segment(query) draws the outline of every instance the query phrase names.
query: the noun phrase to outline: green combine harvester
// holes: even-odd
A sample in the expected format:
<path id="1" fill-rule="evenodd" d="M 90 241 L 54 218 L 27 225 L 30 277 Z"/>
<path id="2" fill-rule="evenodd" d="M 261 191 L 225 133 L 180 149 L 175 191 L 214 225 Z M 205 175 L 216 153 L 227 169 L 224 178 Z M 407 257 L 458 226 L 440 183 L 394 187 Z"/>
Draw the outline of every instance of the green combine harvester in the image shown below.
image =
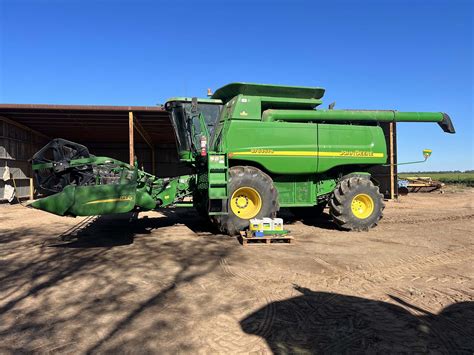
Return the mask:
<path id="1" fill-rule="evenodd" d="M 437 122 L 445 132 L 456 133 L 447 113 L 401 112 L 390 110 L 320 110 L 324 89 L 316 87 L 300 87 L 238 83 L 232 83 L 219 89 L 209 98 L 174 98 L 167 101 L 165 107 L 169 112 L 176 136 L 179 159 L 192 167 L 193 174 L 179 177 L 159 178 L 128 164 L 111 158 L 91 156 L 87 147 L 61 139 L 55 139 L 39 151 L 32 159 L 37 188 L 46 196 L 31 203 L 33 207 L 59 215 L 84 216 L 149 210 L 176 205 L 191 200 L 199 213 L 212 221 L 220 231 L 232 235 L 247 227 L 251 218 L 275 217 L 281 207 L 291 208 L 296 216 L 319 215 L 328 204 L 331 217 L 341 229 L 361 231 L 374 227 L 382 217 L 384 202 L 376 182 L 367 171 L 370 167 L 387 164 L 387 148 L 380 122 Z"/>

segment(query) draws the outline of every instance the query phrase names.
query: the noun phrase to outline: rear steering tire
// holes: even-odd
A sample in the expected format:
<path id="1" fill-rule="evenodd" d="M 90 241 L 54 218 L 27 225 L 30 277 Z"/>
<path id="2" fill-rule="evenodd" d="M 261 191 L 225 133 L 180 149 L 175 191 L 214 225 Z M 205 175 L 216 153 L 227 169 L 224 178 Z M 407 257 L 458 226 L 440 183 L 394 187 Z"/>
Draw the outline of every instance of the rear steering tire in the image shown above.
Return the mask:
<path id="1" fill-rule="evenodd" d="M 355 176 L 345 178 L 338 183 L 329 202 L 330 214 L 334 221 L 341 229 L 357 231 L 366 231 L 376 226 L 383 215 L 383 210 L 385 206 L 383 202 L 383 196 L 379 191 L 378 187 L 373 184 L 368 178 Z"/>
<path id="2" fill-rule="evenodd" d="M 274 217 L 279 209 L 278 196 L 278 192 L 273 184 L 273 180 L 266 174 L 257 168 L 250 166 L 237 166 L 229 169 L 228 182 L 229 189 L 228 210 L 228 214 L 214 217 L 213 220 L 221 232 L 231 235 L 235 235 L 249 226 L 249 220 L 253 218 Z"/>

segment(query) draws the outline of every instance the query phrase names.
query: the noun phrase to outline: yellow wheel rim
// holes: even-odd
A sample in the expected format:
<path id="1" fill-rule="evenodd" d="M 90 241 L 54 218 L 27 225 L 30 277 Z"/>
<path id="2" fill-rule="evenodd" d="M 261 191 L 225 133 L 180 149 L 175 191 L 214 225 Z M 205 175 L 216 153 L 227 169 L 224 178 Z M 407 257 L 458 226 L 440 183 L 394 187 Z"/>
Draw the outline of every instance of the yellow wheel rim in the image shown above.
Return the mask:
<path id="1" fill-rule="evenodd" d="M 351 205 L 351 209 L 354 216 L 360 219 L 364 219 L 367 218 L 373 213 L 374 209 L 374 204 L 373 200 L 369 195 L 365 194 L 357 194 L 352 200 Z"/>
<path id="2" fill-rule="evenodd" d="M 248 187 L 241 187 L 236 190 L 232 195 L 231 200 L 231 209 L 234 214 L 239 217 L 243 219 L 250 219 L 255 217 L 259 212 L 262 206 L 262 200 L 260 195 L 255 189 Z"/>

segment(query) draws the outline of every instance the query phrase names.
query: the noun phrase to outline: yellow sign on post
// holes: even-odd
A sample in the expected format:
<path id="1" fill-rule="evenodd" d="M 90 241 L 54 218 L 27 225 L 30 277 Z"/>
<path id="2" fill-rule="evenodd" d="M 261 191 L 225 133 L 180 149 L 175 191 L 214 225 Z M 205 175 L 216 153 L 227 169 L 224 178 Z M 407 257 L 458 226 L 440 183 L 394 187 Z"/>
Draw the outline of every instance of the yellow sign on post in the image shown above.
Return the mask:
<path id="1" fill-rule="evenodd" d="M 432 150 L 430 149 L 424 149 L 423 152 L 424 159 L 426 160 L 431 156 Z"/>

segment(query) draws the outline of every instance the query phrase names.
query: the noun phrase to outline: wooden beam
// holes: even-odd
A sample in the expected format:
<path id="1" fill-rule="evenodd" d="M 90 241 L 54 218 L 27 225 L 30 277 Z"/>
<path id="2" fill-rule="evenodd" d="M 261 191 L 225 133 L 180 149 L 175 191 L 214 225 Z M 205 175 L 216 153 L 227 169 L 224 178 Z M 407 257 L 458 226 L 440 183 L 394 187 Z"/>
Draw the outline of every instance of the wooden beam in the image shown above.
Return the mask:
<path id="1" fill-rule="evenodd" d="M 153 148 L 153 142 L 151 138 L 141 124 L 138 119 L 134 118 L 134 127 L 140 135 L 143 138 L 150 148 Z"/>
<path id="2" fill-rule="evenodd" d="M 390 166 L 390 198 L 393 200 L 395 197 L 395 192 L 394 194 L 395 186 L 394 165 L 394 123 L 390 121 L 389 126 L 389 144 Z"/>
<path id="3" fill-rule="evenodd" d="M 14 121 L 6 117 L 2 116 L 0 116 L 0 120 L 1 120 L 7 123 L 18 127 L 19 128 L 26 130 L 37 135 L 47 139 L 50 140 L 51 138 L 44 134 L 33 129 L 32 129 L 29 127 Z"/>
<path id="4" fill-rule="evenodd" d="M 155 150 L 152 138 L 150 136 L 147 132 L 143 127 L 140 122 L 135 116 L 134 118 L 134 126 L 137 131 L 140 135 L 145 141 L 150 148 L 151 149 L 152 167 L 152 173 L 154 176 L 155 172 Z"/>
<path id="5" fill-rule="evenodd" d="M 129 114 L 129 164 L 133 166 L 134 164 L 135 159 L 134 144 L 134 116 L 132 111 L 130 111 Z"/>

